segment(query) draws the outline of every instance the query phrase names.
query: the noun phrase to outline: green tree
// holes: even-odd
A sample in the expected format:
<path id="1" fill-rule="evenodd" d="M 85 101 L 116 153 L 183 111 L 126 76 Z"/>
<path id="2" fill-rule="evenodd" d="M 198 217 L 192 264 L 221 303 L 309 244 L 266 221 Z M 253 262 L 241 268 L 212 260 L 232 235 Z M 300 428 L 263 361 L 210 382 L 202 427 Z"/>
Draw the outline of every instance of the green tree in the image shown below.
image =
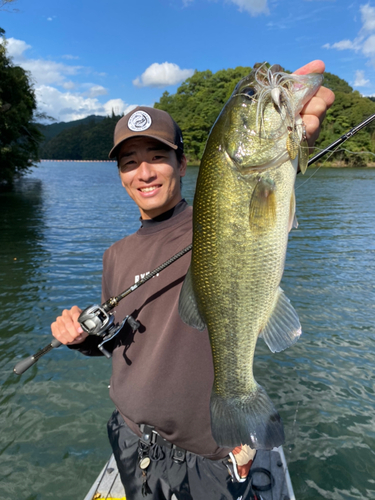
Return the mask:
<path id="1" fill-rule="evenodd" d="M 109 152 L 113 145 L 113 136 L 115 125 L 122 116 L 116 116 L 112 111 L 112 116 L 97 120 L 98 117 L 93 116 L 86 120 L 81 120 L 77 126 L 72 126 L 63 130 L 47 142 L 41 148 L 41 155 L 44 159 L 77 160 L 107 160 Z"/>
<path id="2" fill-rule="evenodd" d="M 338 76 L 328 72 L 324 72 L 324 78 L 323 85 L 331 90 L 336 93 L 336 92 L 351 93 L 353 92 L 353 88 L 344 80 L 339 77 Z"/>
<path id="3" fill-rule="evenodd" d="M 184 135 L 185 149 L 188 160 L 199 161 L 202 156 L 207 138 L 211 128 L 225 103 L 239 80 L 250 72 L 251 68 L 245 67 L 239 67 L 234 69 L 221 70 L 214 74 L 210 71 L 196 72 L 193 76 L 182 83 L 175 94 L 171 95 L 165 91 L 155 107 L 169 112 L 180 126 Z M 335 91 L 336 97 L 334 105 L 328 110 L 316 147 L 317 151 L 326 147 L 367 117 L 375 113 L 375 103 L 353 90 L 346 81 L 331 73 L 324 73 L 324 85 Z M 350 166 L 364 166 L 367 162 L 372 160 L 372 156 L 363 152 L 375 153 L 375 123 L 362 130 L 345 144 L 346 151 L 341 150 L 332 156 L 331 161 L 344 163 Z"/>
<path id="4" fill-rule="evenodd" d="M 202 156 L 207 138 L 212 127 L 222 108 L 230 96 L 239 80 L 245 76 L 252 70 L 248 67 L 238 67 L 234 69 L 221 70 L 213 74 L 210 70 L 200 72 L 196 71 L 194 75 L 181 84 L 174 96 L 165 91 L 159 102 L 155 103 L 154 107 L 169 112 L 181 128 L 184 138 L 184 150 L 189 160 L 199 161 Z"/>
<path id="5" fill-rule="evenodd" d="M 33 120 L 36 109 L 36 100 L 33 88 L 28 73 L 20 67 L 13 65 L 6 51 L 6 41 L 4 37 L 4 31 L 0 27 L 2 39 L 0 46 L 0 185 L 11 185 L 16 175 L 22 174 L 38 160 L 38 144 L 42 140 L 42 136 Z"/>
<path id="6" fill-rule="evenodd" d="M 319 138 L 316 143 L 317 150 L 323 149 L 371 115 L 375 114 L 375 103 L 364 97 L 357 91 L 349 93 L 340 91 L 335 92 L 336 97 L 335 102 L 329 110 L 323 123 Z M 349 166 L 365 166 L 369 161 L 373 161 L 373 155 L 365 154 L 366 152 L 375 153 L 375 124 L 371 123 L 370 125 L 363 129 L 351 138 L 331 156 L 330 161 L 337 162 L 342 162 Z"/>

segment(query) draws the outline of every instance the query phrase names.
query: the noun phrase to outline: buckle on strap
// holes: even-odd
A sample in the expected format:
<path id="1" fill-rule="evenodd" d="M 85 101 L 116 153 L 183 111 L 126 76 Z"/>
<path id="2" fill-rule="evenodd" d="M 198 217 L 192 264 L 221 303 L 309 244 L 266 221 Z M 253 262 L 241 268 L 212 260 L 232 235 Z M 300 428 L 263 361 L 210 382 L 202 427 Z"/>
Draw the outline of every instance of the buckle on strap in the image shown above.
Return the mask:
<path id="1" fill-rule="evenodd" d="M 172 445 L 172 458 L 175 463 L 183 463 L 186 459 L 186 450 L 182 449 L 175 445 Z"/>
<path id="2" fill-rule="evenodd" d="M 140 439 L 140 445 L 143 449 L 144 453 L 147 449 L 147 452 L 152 445 L 156 443 L 160 446 L 164 446 L 168 448 L 172 449 L 172 458 L 175 463 L 183 463 L 186 459 L 186 450 L 183 449 L 173 444 L 158 434 L 154 427 L 146 424 L 142 424 L 139 426 L 142 433 L 142 437 Z"/>
<path id="3" fill-rule="evenodd" d="M 140 439 L 141 443 L 149 447 L 153 444 L 154 428 L 155 427 L 144 424 L 143 423 L 140 427 L 141 433 L 142 431 L 142 436 Z"/>

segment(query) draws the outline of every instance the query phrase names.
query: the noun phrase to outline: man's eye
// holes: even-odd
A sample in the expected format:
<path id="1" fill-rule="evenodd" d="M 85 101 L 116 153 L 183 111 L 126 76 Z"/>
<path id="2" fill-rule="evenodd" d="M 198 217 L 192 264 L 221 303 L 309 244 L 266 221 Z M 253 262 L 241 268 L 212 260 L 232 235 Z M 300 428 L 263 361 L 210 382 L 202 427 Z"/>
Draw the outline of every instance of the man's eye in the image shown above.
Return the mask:
<path id="1" fill-rule="evenodd" d="M 130 169 L 134 167 L 135 163 L 135 162 L 131 160 L 132 161 L 122 162 L 120 163 L 120 167 L 121 171 L 125 171 Z"/>

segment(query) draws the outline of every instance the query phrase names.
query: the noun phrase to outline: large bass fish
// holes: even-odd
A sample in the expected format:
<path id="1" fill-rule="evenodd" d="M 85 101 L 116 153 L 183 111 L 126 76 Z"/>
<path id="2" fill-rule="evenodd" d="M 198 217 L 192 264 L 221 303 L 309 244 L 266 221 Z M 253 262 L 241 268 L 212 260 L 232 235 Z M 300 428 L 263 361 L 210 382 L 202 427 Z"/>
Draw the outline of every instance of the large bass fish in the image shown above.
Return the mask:
<path id="1" fill-rule="evenodd" d="M 297 314 L 279 286 L 283 274 L 289 230 L 296 224 L 294 186 L 298 163 L 303 171 L 307 168 L 308 149 L 302 121 L 299 115 L 301 109 L 321 85 L 322 76 L 317 74 L 299 76 L 282 72 L 279 66 L 268 68 L 264 63 L 239 82 L 211 130 L 200 167 L 193 207 L 193 244 L 191 265 L 182 287 L 179 309 L 182 319 L 188 324 L 201 330 L 208 329 L 212 350 L 215 376 L 210 405 L 213 438 L 221 446 L 234 447 L 245 443 L 255 449 L 270 449 L 284 442 L 283 426 L 279 415 L 265 391 L 255 380 L 253 374 L 253 359 L 257 338 L 261 336 L 272 352 L 278 352 L 295 343 L 301 334 L 301 326 Z"/>

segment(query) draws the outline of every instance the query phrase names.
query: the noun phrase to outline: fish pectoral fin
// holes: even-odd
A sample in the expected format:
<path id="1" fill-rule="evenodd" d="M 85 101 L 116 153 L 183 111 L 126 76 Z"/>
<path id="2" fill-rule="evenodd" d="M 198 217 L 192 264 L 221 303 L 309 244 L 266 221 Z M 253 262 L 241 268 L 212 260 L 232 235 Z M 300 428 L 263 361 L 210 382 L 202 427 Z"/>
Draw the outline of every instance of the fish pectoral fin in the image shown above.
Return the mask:
<path id="1" fill-rule="evenodd" d="M 298 223 L 296 215 L 296 201 L 294 189 L 292 195 L 290 202 L 289 222 L 288 230 L 289 232 L 294 228 L 298 228 Z"/>
<path id="2" fill-rule="evenodd" d="M 179 313 L 182 320 L 187 324 L 192 327 L 202 331 L 206 329 L 206 325 L 199 311 L 195 296 L 192 285 L 191 272 L 190 266 L 186 275 L 181 291 L 179 301 Z"/>
<path id="3" fill-rule="evenodd" d="M 252 194 L 250 202 L 249 218 L 250 228 L 252 230 L 266 230 L 274 226 L 276 219 L 276 198 L 275 193 L 276 187 L 274 181 L 270 179 L 261 178 L 257 183 Z"/>
<path id="4" fill-rule="evenodd" d="M 266 325 L 260 335 L 264 340 L 269 348 L 273 352 L 279 352 L 293 345 L 299 338 L 302 332 L 301 325 L 297 313 L 280 287 L 279 287 L 276 295 L 273 309 L 270 317 Z"/>

